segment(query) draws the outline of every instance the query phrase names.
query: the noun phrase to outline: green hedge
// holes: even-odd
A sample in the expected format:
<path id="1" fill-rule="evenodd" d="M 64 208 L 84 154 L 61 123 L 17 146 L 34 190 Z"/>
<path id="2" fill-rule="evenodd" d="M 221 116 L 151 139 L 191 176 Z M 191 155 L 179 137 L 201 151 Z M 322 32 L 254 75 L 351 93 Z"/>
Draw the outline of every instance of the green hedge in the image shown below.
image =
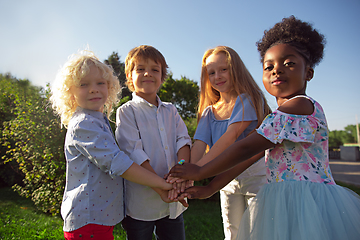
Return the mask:
<path id="1" fill-rule="evenodd" d="M 65 173 L 66 165 L 63 148 L 66 129 L 61 129 L 59 119 L 54 115 L 53 111 L 48 102 L 49 93 L 47 92 L 44 97 L 39 94 L 28 97 L 24 100 L 19 98 L 15 100 L 15 106 L 13 110 L 15 117 L 11 120 L 3 123 L 2 139 L 2 145 L 6 149 L 6 153 L 2 158 L 4 164 L 12 164 L 17 163 L 16 165 L 23 174 L 23 184 L 15 184 L 13 187 L 20 195 L 31 199 L 40 210 L 54 214 L 59 214 L 65 182 Z"/>

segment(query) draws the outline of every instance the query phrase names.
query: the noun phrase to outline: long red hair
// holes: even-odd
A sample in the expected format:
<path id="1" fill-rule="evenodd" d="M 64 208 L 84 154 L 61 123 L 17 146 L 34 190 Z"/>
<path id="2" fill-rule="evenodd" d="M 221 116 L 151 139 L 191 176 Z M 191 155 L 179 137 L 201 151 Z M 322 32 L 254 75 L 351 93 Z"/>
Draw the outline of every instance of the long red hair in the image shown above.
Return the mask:
<path id="1" fill-rule="evenodd" d="M 236 51 L 229 47 L 225 46 L 220 46 L 207 50 L 204 55 L 202 60 L 202 64 L 200 92 L 200 99 L 198 109 L 198 121 L 199 121 L 205 108 L 218 102 L 220 98 L 220 92 L 219 92 L 211 86 L 208 75 L 206 65 L 206 61 L 209 56 L 213 54 L 225 53 L 227 58 L 230 74 L 232 84 L 235 90 L 241 101 L 242 101 L 240 94 L 245 93 L 249 96 L 252 102 L 254 108 L 256 112 L 259 126 L 265 116 L 269 114 L 271 110 L 263 93 L 247 69 L 239 56 Z"/>

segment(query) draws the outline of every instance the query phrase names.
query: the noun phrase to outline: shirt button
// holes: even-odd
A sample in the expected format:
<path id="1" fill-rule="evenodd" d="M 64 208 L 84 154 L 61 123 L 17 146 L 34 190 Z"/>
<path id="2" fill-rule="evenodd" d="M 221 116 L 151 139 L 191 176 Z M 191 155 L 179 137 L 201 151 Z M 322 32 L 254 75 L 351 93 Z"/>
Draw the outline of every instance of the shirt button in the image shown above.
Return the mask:
<path id="1" fill-rule="evenodd" d="M 167 151 L 168 147 L 168 146 L 166 146 L 165 148 Z"/>
<path id="2" fill-rule="evenodd" d="M 82 234 L 79 234 L 79 237 L 82 237 Z"/>
<path id="3" fill-rule="evenodd" d="M 90 238 L 93 238 L 93 235 L 91 235 Z"/>
<path id="4" fill-rule="evenodd" d="M 161 128 L 159 129 L 162 131 L 165 129 Z"/>

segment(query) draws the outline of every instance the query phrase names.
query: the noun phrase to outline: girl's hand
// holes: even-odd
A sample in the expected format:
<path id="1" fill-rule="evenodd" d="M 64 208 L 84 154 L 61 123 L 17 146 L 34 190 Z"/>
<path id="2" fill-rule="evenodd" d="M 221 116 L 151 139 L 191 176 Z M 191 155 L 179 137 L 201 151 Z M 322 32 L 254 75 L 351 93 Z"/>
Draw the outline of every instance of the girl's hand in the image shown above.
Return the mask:
<path id="1" fill-rule="evenodd" d="M 169 190 L 173 189 L 173 185 L 169 183 L 168 184 L 165 180 L 164 182 L 164 186 L 160 189 L 165 190 Z"/>
<path id="2" fill-rule="evenodd" d="M 180 164 L 176 164 L 170 171 L 170 177 L 176 177 L 189 180 L 193 180 L 197 181 L 202 180 L 200 172 L 201 167 L 198 166 L 194 164 L 189 163 L 185 163 L 181 165 Z"/>
<path id="3" fill-rule="evenodd" d="M 185 189 L 187 185 L 186 182 L 188 180 L 177 178 L 175 178 L 168 175 L 170 174 L 167 174 L 166 182 L 172 184 L 173 184 L 173 190 L 174 188 L 177 192 L 178 193 L 184 192 Z M 177 197 L 176 195 L 175 199 Z M 170 197 L 170 194 L 169 195 Z"/>
<path id="4" fill-rule="evenodd" d="M 188 207 L 189 205 L 184 198 L 188 196 L 178 197 L 177 191 L 173 189 L 169 191 L 164 191 L 158 192 L 158 193 L 163 201 L 167 203 L 176 202 L 180 202 L 184 207 Z"/>
<path id="5" fill-rule="evenodd" d="M 184 192 L 185 190 L 186 189 L 193 186 L 194 182 L 195 181 L 182 179 L 178 178 L 174 178 L 176 179 L 176 182 L 173 183 L 173 187 L 177 192 L 179 194 Z"/>
<path id="6" fill-rule="evenodd" d="M 177 197 L 176 201 L 178 201 L 182 203 L 184 201 L 185 203 L 185 198 L 188 198 L 189 196 L 189 194 L 185 192 L 183 193 Z M 187 207 L 190 205 L 187 203 L 186 204 L 188 205 L 186 206 L 183 204 L 183 206 Z"/>
<path id="7" fill-rule="evenodd" d="M 165 176 L 167 177 L 165 178 L 167 183 L 173 184 L 174 183 L 178 182 L 179 179 L 180 181 L 180 178 L 172 177 L 171 177 L 169 173 Z M 186 181 L 185 179 L 184 181 Z"/>
<path id="8" fill-rule="evenodd" d="M 208 186 L 193 186 L 193 187 L 186 189 L 185 192 L 186 196 L 190 199 L 205 199 L 211 197 L 216 191 L 215 192 Z"/>
<path id="9" fill-rule="evenodd" d="M 187 189 L 193 186 L 194 186 L 194 181 L 192 180 L 188 180 L 186 183 L 185 189 Z"/>
<path id="10" fill-rule="evenodd" d="M 176 200 L 178 198 L 178 194 L 176 190 L 174 189 L 172 189 L 168 191 L 168 198 L 172 201 Z"/>
<path id="11" fill-rule="evenodd" d="M 166 191 L 162 190 L 158 191 L 158 193 L 162 200 L 167 203 L 171 203 L 172 201 L 169 196 L 170 196 L 169 193 L 169 192 L 173 191 L 173 189 L 169 191 Z"/>

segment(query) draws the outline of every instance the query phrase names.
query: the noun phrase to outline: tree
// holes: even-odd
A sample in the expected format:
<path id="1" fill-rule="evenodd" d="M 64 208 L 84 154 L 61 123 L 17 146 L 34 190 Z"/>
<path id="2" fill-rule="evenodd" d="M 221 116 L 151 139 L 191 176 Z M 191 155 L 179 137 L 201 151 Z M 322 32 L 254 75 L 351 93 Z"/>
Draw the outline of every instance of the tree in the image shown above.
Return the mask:
<path id="1" fill-rule="evenodd" d="M 18 115 L 18 110 L 17 106 L 23 105 L 24 112 L 27 108 L 26 101 L 34 98 L 41 95 L 42 89 L 38 87 L 32 86 L 28 79 L 21 80 L 14 77 L 9 73 L 4 74 L 6 75 L 0 74 L 0 88 L 2 91 L 0 97 L 0 127 L 1 131 L 0 138 L 0 155 L 2 156 L 0 159 L 0 174 L 1 184 L 11 186 L 17 183 L 21 183 L 24 176 L 22 172 L 19 169 L 19 164 L 15 161 L 7 161 L 8 154 L 7 154 L 9 146 L 5 146 L 5 140 L 2 136 L 4 131 L 4 126 L 8 122 L 14 120 Z M 9 138 L 9 143 L 14 146 L 15 140 Z"/>
<path id="2" fill-rule="evenodd" d="M 177 109 L 180 115 L 184 120 L 196 117 L 196 110 L 198 103 L 199 91 L 199 87 L 196 82 L 190 80 L 183 76 L 178 80 L 174 79 L 172 74 L 170 73 L 160 89 L 158 94 L 161 100 L 167 102 L 171 102 Z"/>
<path id="3" fill-rule="evenodd" d="M 343 145 L 343 139 L 348 135 L 345 131 L 341 130 L 334 130 L 329 132 L 329 148 L 338 148 Z"/>
<path id="4" fill-rule="evenodd" d="M 345 127 L 345 131 L 352 137 L 349 137 L 349 139 L 347 143 L 356 143 L 358 139 L 357 138 L 357 134 L 356 125 L 348 125 Z M 360 123 L 359 126 L 360 128 Z"/>
<path id="5" fill-rule="evenodd" d="M 13 116 L 15 117 L 3 123 L 2 136 L 1 141 L 6 150 L 6 154 L 2 158 L 5 164 L 16 164 L 17 168 L 23 175 L 22 183 L 15 184 L 13 187 L 20 195 L 31 199 L 40 210 L 54 214 L 59 213 L 63 193 L 65 184 L 65 175 L 66 163 L 63 148 L 66 130 L 60 128 L 60 119 L 56 117 L 48 101 L 49 95 L 49 90 L 43 92 L 42 88 L 33 87 L 29 82 L 19 81 L 22 84 L 14 83 L 17 88 L 18 95 L 7 94 L 9 98 L 13 97 L 14 103 L 12 110 Z"/>
<path id="6" fill-rule="evenodd" d="M 329 134 L 329 147 L 332 148 L 338 148 L 346 143 L 356 143 L 357 141 L 357 139 L 356 134 L 357 134 L 355 125 L 349 125 L 345 127 L 345 130 L 338 130 L 330 131 Z"/>
<path id="7" fill-rule="evenodd" d="M 120 61 L 120 57 L 117 52 L 113 52 L 108 58 L 109 59 L 104 60 L 105 63 L 112 66 L 116 75 L 118 78 L 121 86 L 123 87 L 121 97 L 122 95 L 122 98 L 129 96 L 131 99 L 131 93 L 125 84 L 126 82 L 125 65 L 124 63 Z"/>
<path id="8" fill-rule="evenodd" d="M 14 115 L 16 105 L 20 104 L 26 101 L 27 98 L 31 98 L 32 96 L 37 95 L 41 92 L 41 87 L 36 87 L 31 85 L 29 80 L 25 79 L 23 80 L 14 78 L 10 73 L 4 75 L 0 73 L 0 87 L 1 91 L 0 100 L 0 127 L 2 130 L 2 125 L 4 121 L 8 121 L 14 118 L 15 114 Z"/>

